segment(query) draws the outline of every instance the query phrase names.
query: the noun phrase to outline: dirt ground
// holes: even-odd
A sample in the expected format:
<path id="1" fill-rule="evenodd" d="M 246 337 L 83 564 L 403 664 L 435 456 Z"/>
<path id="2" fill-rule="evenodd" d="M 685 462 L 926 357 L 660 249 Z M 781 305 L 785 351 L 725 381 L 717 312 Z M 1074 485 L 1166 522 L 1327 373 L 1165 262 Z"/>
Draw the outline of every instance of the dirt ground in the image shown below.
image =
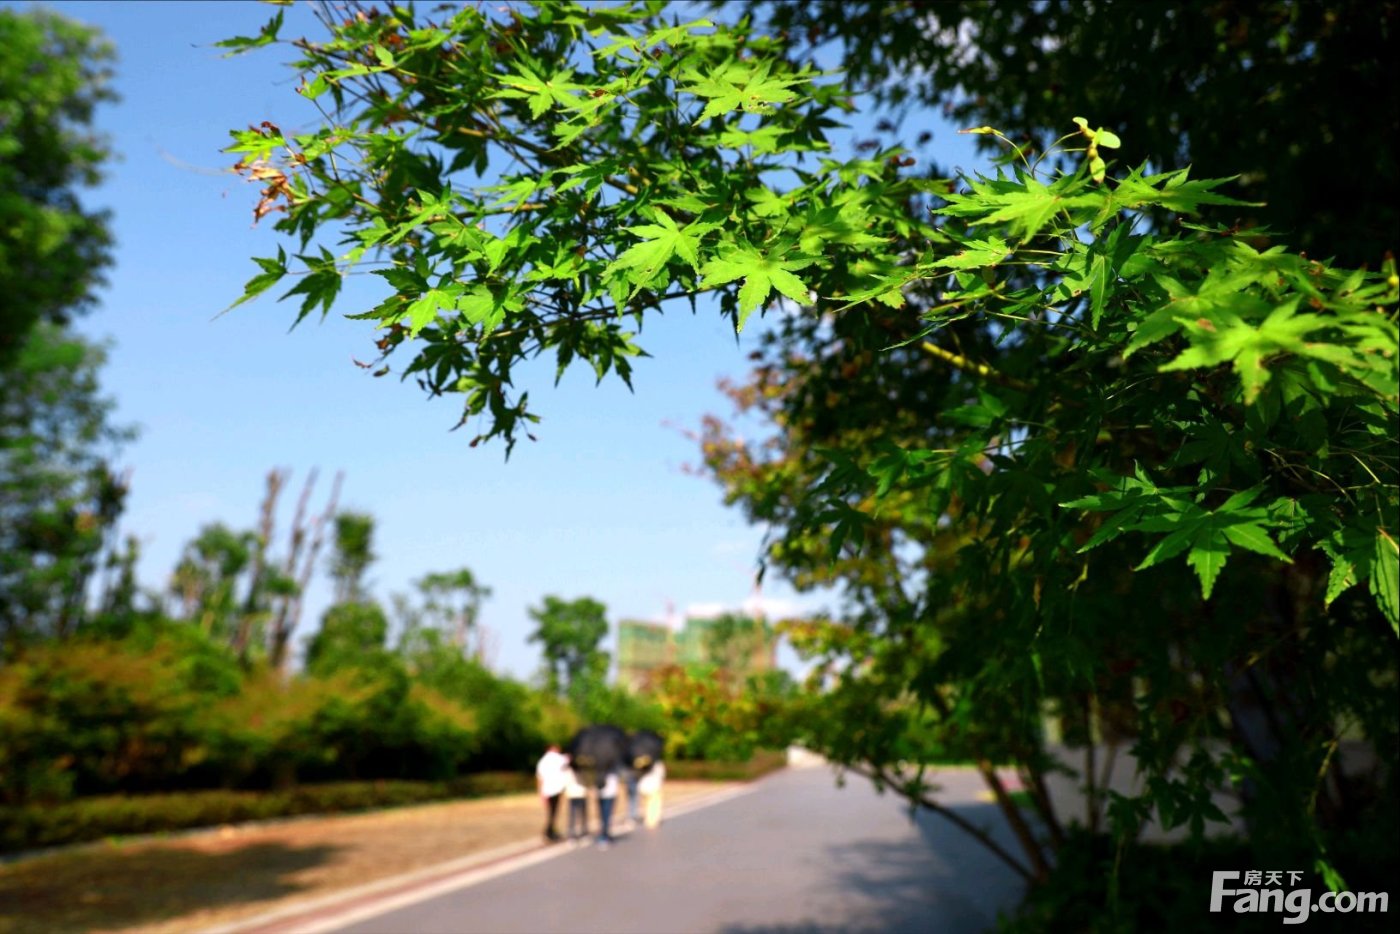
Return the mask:
<path id="1" fill-rule="evenodd" d="M 103 931 L 185 932 L 256 915 L 340 890 L 539 838 L 544 818 L 538 797 L 527 794 L 410 807 L 364 814 L 295 819 L 271 824 L 227 827 L 178 837 L 133 838 L 0 864 L 0 933 Z M 668 807 L 734 786 L 725 783 L 673 781 L 665 787 Z"/>

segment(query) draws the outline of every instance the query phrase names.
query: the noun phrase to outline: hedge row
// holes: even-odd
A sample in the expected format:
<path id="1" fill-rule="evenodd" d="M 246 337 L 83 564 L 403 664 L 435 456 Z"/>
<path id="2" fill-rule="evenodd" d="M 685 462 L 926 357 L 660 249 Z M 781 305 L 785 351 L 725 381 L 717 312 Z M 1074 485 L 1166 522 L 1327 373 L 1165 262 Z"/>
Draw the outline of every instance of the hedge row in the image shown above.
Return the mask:
<path id="1" fill-rule="evenodd" d="M 353 812 L 449 799 L 533 791 L 533 775 L 513 772 L 488 772 L 463 776 L 447 782 L 381 781 L 309 785 L 276 792 L 208 791 L 132 796 L 119 795 L 85 798 L 50 806 L 33 805 L 0 808 L 0 852 L 12 852 L 96 840 L 114 836 L 162 832 L 300 815 Z"/>
<path id="2" fill-rule="evenodd" d="M 786 751 L 766 750 L 757 750 L 747 762 L 717 761 L 690 761 L 686 760 L 666 761 L 666 775 L 668 779 L 712 781 L 746 781 L 753 780 L 785 767 L 787 760 Z"/>

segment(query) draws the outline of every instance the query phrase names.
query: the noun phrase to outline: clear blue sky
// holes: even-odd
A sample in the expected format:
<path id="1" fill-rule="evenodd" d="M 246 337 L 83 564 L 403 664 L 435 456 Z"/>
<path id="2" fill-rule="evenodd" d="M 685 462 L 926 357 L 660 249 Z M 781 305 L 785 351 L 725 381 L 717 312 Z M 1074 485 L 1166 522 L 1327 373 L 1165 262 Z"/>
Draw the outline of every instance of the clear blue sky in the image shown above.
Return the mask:
<path id="1" fill-rule="evenodd" d="M 267 470 L 278 465 L 296 471 L 283 498 L 275 550 L 282 550 L 296 497 L 309 468 L 321 468 L 320 503 L 337 469 L 347 474 L 341 504 L 378 518 L 373 590 L 384 599 L 426 572 L 468 566 L 494 592 L 481 617 L 497 643 L 496 667 L 520 677 L 532 675 L 539 662 L 526 609 L 547 594 L 596 597 L 609 607 L 609 618 L 661 618 L 667 610 L 737 608 L 750 598 L 761 531 L 721 504 L 718 487 L 682 469 L 698 461 L 696 446 L 682 434 L 708 412 L 728 413 L 716 379 L 742 375 L 757 327 L 737 343 L 730 327 L 703 303 L 694 318 L 684 306 L 645 327 L 643 344 L 653 356 L 636 364 L 633 395 L 615 381 L 596 388 L 590 372 L 574 370 L 555 389 L 550 367 L 536 367 L 524 382 L 545 420 L 505 463 L 501 446 L 468 448 L 469 433 L 448 431 L 460 414 L 454 399 L 428 402 L 415 385 L 370 377 L 351 362 L 374 358 L 372 323 L 342 319 L 374 303 L 352 282 L 332 316 L 288 332 L 294 308 L 265 298 L 217 318 L 253 272 L 249 256 L 274 254 L 280 238 L 267 226 L 252 226 L 256 190 L 227 172 L 228 130 L 268 120 L 290 131 L 315 124 L 279 48 L 226 59 L 212 43 L 234 35 L 253 35 L 273 10 L 253 2 L 122 2 L 49 3 L 66 16 L 99 26 L 118 47 L 118 103 L 101 110 L 97 123 L 111 138 L 120 159 L 86 201 L 114 211 L 115 265 L 99 308 L 81 323 L 86 333 L 112 342 L 103 384 L 118 403 L 117 422 L 139 425 L 140 438 L 122 451 L 134 481 L 122 529 L 141 539 L 143 584 L 162 590 L 183 545 L 207 522 L 253 527 Z M 822 605 L 769 578 L 761 594 L 775 614 Z M 935 151 L 943 163 L 975 164 L 968 142 L 936 124 Z M 323 573 L 312 588 L 296 643 L 311 635 L 329 598 Z M 289 10 L 283 36 L 313 34 L 319 29 L 306 6 Z"/>

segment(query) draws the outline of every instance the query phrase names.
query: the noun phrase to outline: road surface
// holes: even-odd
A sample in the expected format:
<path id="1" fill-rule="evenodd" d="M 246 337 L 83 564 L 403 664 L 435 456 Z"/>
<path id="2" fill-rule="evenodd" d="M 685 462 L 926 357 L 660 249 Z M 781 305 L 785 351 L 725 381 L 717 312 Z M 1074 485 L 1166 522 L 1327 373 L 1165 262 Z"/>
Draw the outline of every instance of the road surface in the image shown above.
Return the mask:
<path id="1" fill-rule="evenodd" d="M 865 779 L 849 775 L 845 788 L 837 788 L 829 768 L 806 768 L 779 772 L 726 801 L 673 817 L 656 831 L 636 830 L 607 850 L 583 848 L 410 904 L 360 906 L 353 917 L 331 915 L 299 930 L 362 932 L 488 932 L 494 934 L 550 932 L 784 934 L 803 932 L 928 932 L 972 934 L 994 927 L 998 912 L 1012 909 L 1022 892 L 1016 876 L 990 853 L 937 815 L 923 811 L 914 822 L 896 797 L 878 795 Z M 1003 844 L 1010 844 L 993 807 L 977 800 L 983 785 L 974 772 L 961 770 L 939 773 L 940 797 L 979 824 L 995 827 Z"/>

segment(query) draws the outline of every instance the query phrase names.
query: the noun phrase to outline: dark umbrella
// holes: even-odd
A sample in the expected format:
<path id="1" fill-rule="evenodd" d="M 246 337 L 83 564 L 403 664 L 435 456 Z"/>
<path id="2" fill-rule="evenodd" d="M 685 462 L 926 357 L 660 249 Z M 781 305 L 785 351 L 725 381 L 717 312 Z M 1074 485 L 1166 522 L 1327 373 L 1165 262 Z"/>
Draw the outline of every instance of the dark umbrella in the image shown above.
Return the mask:
<path id="1" fill-rule="evenodd" d="M 611 725 L 594 725 L 583 728 L 572 738 L 566 750 L 581 784 L 602 789 L 606 775 L 610 772 L 618 772 L 627 764 L 628 740 L 627 734 L 619 728 Z"/>
<path id="2" fill-rule="evenodd" d="M 664 740 L 658 733 L 648 730 L 640 730 L 630 735 L 628 743 L 628 762 L 637 773 L 644 773 L 656 762 L 664 757 Z"/>

